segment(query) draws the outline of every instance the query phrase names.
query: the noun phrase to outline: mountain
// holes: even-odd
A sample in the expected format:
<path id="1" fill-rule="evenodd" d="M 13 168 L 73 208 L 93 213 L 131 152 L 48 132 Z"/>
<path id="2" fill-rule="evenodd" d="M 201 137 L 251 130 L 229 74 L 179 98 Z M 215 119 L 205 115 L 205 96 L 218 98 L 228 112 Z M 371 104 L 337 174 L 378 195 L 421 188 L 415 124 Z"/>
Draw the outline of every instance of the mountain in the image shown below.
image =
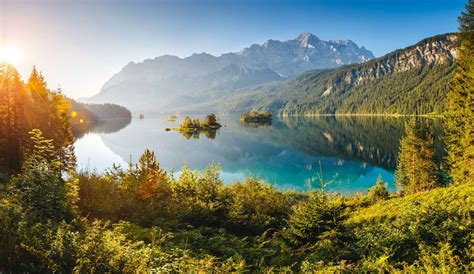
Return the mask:
<path id="1" fill-rule="evenodd" d="M 123 105 L 135 111 L 164 111 L 168 109 L 183 106 L 189 103 L 203 103 L 211 100 L 215 100 L 239 90 L 267 82 L 284 80 L 311 69 L 333 68 L 348 64 L 360 63 L 374 58 L 373 54 L 363 47 L 359 47 L 351 40 L 325 41 L 310 33 L 303 33 L 294 39 L 286 41 L 269 40 L 261 45 L 255 44 L 236 53 L 227 53 L 217 57 L 206 53 L 196 54 L 183 58 L 168 55 L 146 60 L 140 63 L 131 62 L 104 84 L 99 93 L 87 101 L 95 103 L 114 103 Z"/>
<path id="2" fill-rule="evenodd" d="M 290 80 L 265 84 L 243 90 L 236 94 L 213 101 L 206 105 L 187 106 L 191 109 L 196 108 L 211 109 L 217 112 L 238 113 L 253 110 L 264 110 L 283 115 L 307 115 L 327 113 L 372 113 L 411 114 L 442 113 L 444 101 L 454 64 L 457 54 L 458 42 L 455 34 L 444 34 L 425 39 L 412 46 L 392 52 L 382 57 L 359 64 L 343 66 L 335 69 L 310 71 Z"/>

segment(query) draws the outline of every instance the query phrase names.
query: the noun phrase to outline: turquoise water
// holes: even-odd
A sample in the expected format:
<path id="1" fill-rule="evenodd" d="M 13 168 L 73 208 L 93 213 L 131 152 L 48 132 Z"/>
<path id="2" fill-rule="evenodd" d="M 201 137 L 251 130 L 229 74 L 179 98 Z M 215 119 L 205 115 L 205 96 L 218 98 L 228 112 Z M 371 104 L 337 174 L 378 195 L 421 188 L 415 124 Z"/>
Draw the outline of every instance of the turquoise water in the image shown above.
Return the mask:
<path id="1" fill-rule="evenodd" d="M 180 169 L 185 163 L 193 169 L 203 169 L 212 164 L 219 164 L 222 170 L 221 175 L 222 180 L 227 183 L 244 180 L 248 176 L 258 177 L 281 189 L 293 189 L 301 191 L 319 187 L 319 182 L 316 178 L 321 164 L 325 180 L 333 182 L 326 188 L 345 194 L 364 192 L 374 184 L 379 174 L 387 184 L 390 190 L 395 192 L 394 173 L 398 143 L 403 131 L 403 121 L 395 118 L 367 117 L 322 117 L 306 118 L 300 117 L 274 118 L 272 125 L 248 125 L 240 123 L 238 117 L 219 117 L 220 121 L 224 126 L 214 135 L 186 136 L 174 131 L 165 132 L 166 127 L 176 127 L 181 119 L 176 122 L 167 122 L 167 117 L 157 116 L 141 120 L 135 119 L 123 128 L 109 128 L 105 131 L 98 129 L 80 138 L 76 143 L 76 152 L 80 169 L 103 171 L 114 163 L 127 167 L 130 158 L 135 163 L 145 148 L 153 149 L 162 167 L 178 176 Z"/>

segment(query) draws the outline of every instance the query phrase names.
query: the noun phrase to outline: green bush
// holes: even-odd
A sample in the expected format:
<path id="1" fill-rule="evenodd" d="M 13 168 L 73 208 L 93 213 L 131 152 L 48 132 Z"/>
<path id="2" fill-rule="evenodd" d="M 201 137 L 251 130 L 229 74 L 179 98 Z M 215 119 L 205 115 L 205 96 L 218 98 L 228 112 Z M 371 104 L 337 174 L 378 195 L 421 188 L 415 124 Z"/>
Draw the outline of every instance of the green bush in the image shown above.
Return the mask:
<path id="1" fill-rule="evenodd" d="M 368 197 L 371 202 L 375 202 L 381 200 L 386 200 L 389 196 L 389 194 L 387 184 L 382 183 L 382 179 L 380 175 L 377 180 L 376 185 L 368 190 Z"/>

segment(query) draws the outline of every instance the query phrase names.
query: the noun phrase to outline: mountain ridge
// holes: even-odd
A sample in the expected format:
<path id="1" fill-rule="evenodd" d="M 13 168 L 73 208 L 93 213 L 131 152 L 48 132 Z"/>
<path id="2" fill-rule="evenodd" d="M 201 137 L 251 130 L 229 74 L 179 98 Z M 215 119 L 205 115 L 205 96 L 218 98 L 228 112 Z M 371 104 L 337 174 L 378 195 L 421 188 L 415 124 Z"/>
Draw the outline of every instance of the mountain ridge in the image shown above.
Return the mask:
<path id="1" fill-rule="evenodd" d="M 164 55 L 138 63 L 130 62 L 104 84 L 99 93 L 87 101 L 94 103 L 114 103 L 127 106 L 133 110 L 153 109 L 157 110 L 174 102 L 181 96 L 190 96 L 208 93 L 212 93 L 214 97 L 222 95 L 240 88 L 244 88 L 253 85 L 292 77 L 310 69 L 319 68 L 331 68 L 346 64 L 359 63 L 374 58 L 373 53 L 350 40 L 324 41 L 310 33 L 304 33 L 293 39 L 284 42 L 270 39 L 261 44 L 254 44 L 238 52 L 227 53 L 216 56 L 206 53 L 196 53 L 184 58 L 171 55 Z M 240 69 L 233 69 L 234 73 L 229 73 L 231 66 L 236 66 Z M 221 78 L 212 78 L 212 75 L 222 75 Z"/>
<path id="2" fill-rule="evenodd" d="M 342 66 L 336 69 L 308 71 L 294 78 L 281 83 L 268 84 L 242 91 L 232 97 L 223 98 L 220 102 L 213 102 L 208 108 L 214 109 L 218 112 L 243 112 L 253 110 L 263 110 L 284 115 L 303 115 L 349 113 L 367 113 L 418 114 L 434 112 L 438 113 L 442 111 L 444 97 L 447 91 L 449 76 L 454 67 L 454 61 L 457 57 L 457 49 L 458 45 L 456 34 L 450 33 L 426 38 L 415 44 L 405 48 L 396 50 L 381 57 L 359 64 Z"/>

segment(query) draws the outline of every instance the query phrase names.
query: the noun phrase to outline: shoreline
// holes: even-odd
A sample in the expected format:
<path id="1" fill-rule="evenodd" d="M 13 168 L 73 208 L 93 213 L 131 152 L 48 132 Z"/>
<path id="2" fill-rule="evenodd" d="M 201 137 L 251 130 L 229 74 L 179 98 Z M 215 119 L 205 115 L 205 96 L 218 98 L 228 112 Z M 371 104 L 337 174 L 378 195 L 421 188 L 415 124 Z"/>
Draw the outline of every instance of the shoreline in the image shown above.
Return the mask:
<path id="1" fill-rule="evenodd" d="M 332 114 L 327 114 L 278 114 L 279 117 L 320 117 L 341 116 L 346 116 L 350 117 L 351 116 L 382 117 L 416 117 L 437 118 L 444 118 L 444 115 L 440 114 L 396 114 L 374 113 L 338 113 Z"/>

